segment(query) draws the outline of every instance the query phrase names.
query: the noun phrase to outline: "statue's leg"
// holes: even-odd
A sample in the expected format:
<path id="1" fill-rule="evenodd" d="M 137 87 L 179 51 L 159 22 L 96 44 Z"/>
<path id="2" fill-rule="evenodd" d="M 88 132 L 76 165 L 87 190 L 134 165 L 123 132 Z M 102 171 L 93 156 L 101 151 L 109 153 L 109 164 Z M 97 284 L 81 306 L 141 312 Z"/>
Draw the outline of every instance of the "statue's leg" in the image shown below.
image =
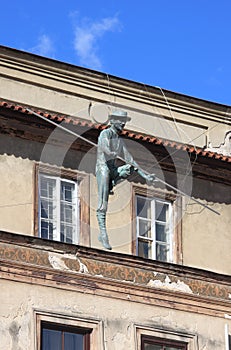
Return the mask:
<path id="1" fill-rule="evenodd" d="M 108 203 L 109 191 L 109 173 L 108 169 L 102 169 L 99 171 L 97 171 L 96 175 L 98 186 L 98 201 L 97 218 L 100 231 L 100 233 L 98 237 L 99 240 L 105 248 L 111 250 L 112 248 L 109 242 L 108 235 L 106 229 L 106 215 Z"/>

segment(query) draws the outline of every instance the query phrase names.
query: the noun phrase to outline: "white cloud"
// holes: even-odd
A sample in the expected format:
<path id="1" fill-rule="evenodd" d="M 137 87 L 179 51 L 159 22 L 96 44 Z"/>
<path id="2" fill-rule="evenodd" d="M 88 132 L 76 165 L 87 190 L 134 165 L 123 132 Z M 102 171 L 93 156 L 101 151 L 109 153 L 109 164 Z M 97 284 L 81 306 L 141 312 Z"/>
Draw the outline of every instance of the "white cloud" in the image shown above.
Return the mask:
<path id="1" fill-rule="evenodd" d="M 38 44 L 30 49 L 28 50 L 31 52 L 38 55 L 49 57 L 53 57 L 54 55 L 54 46 L 52 41 L 48 35 L 42 34 L 38 39 Z"/>
<path id="2" fill-rule="evenodd" d="M 89 20 L 85 20 L 84 23 L 75 27 L 75 34 L 74 47 L 77 54 L 80 60 L 80 64 L 87 66 L 93 69 L 101 69 L 102 65 L 98 52 L 99 47 L 98 45 L 98 41 L 106 32 L 120 30 L 121 25 L 116 15 L 113 17 L 105 18 L 100 21 L 96 22 L 90 22 Z"/>

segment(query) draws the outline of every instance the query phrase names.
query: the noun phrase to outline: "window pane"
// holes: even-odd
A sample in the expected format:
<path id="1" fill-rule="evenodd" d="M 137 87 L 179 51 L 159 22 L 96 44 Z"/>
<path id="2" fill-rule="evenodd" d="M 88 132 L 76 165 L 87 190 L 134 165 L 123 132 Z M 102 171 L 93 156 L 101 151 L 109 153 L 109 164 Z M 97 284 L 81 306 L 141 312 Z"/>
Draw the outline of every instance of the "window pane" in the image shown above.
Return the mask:
<path id="1" fill-rule="evenodd" d="M 48 218 L 48 202 L 46 201 L 41 201 L 41 217 L 44 218 Z"/>
<path id="2" fill-rule="evenodd" d="M 63 221 L 67 223 L 72 223 L 73 221 L 73 206 L 65 203 L 61 203 L 61 221 Z"/>
<path id="3" fill-rule="evenodd" d="M 167 242 L 167 239 L 166 226 L 162 224 L 156 223 L 156 240 L 159 241 L 163 242 Z"/>
<path id="4" fill-rule="evenodd" d="M 48 222 L 42 221 L 41 224 L 41 237 L 47 239 L 48 239 L 49 234 L 48 231 Z"/>
<path id="5" fill-rule="evenodd" d="M 53 179 L 45 176 L 41 176 L 40 179 L 40 236 L 43 238 L 49 239 L 53 239 L 55 227 L 56 205 L 56 179 Z"/>
<path id="6" fill-rule="evenodd" d="M 62 224 L 61 225 L 60 239 L 62 242 L 71 243 L 73 242 L 73 232 L 74 230 L 72 226 L 66 226 Z"/>
<path id="7" fill-rule="evenodd" d="M 62 350 L 61 347 L 61 331 L 60 331 L 49 329 L 42 328 L 42 350 Z"/>
<path id="8" fill-rule="evenodd" d="M 41 176 L 40 181 L 40 195 L 45 198 L 49 198 L 52 199 L 54 197 L 55 193 L 56 184 L 56 180 L 54 179 L 43 176 Z"/>
<path id="9" fill-rule="evenodd" d="M 76 240 L 77 224 L 77 215 L 78 213 L 77 208 L 76 187 L 76 183 L 62 180 L 57 177 L 53 177 L 44 175 L 40 175 L 40 188 L 39 192 L 40 196 L 40 209 L 39 214 L 40 226 L 40 235 L 42 238 L 60 240 L 66 242 L 72 243 Z"/>
<path id="10" fill-rule="evenodd" d="M 151 242 L 147 241 L 138 240 L 138 256 L 146 258 L 151 258 L 152 256 Z"/>
<path id="11" fill-rule="evenodd" d="M 63 200 L 69 202 L 73 202 L 74 193 L 75 185 L 72 183 L 70 183 L 62 181 L 61 184 L 61 200 Z"/>
<path id="12" fill-rule="evenodd" d="M 163 261 L 167 261 L 167 250 L 168 250 L 166 245 L 161 245 L 163 244 L 156 243 L 156 260 Z"/>
<path id="13" fill-rule="evenodd" d="M 82 350 L 84 349 L 83 345 L 83 341 L 84 335 L 80 334 L 71 333 L 67 332 L 65 332 L 64 339 L 64 350 Z"/>
<path id="14" fill-rule="evenodd" d="M 163 347 L 159 345 L 155 345 L 147 344 L 148 343 L 144 344 L 144 350 L 163 350 Z"/>
<path id="15" fill-rule="evenodd" d="M 149 344 L 145 343 L 147 344 L 144 344 L 144 350 L 179 350 L 183 348 L 181 347 L 171 347 L 173 346 L 169 347 L 169 346 Z"/>
<path id="16" fill-rule="evenodd" d="M 167 345 L 170 344 L 170 341 L 166 341 L 166 343 L 163 339 L 163 342 L 159 340 L 160 341 L 155 341 L 155 339 L 152 343 L 152 341 L 148 341 L 143 343 L 144 347 L 144 350 L 181 350 L 185 349 L 186 350 L 186 345 L 177 345 L 171 346 L 173 345 Z"/>
<path id="17" fill-rule="evenodd" d="M 139 236 L 141 236 L 151 238 L 152 234 L 151 236 L 151 221 L 150 221 L 139 219 L 139 233 L 138 231 Z"/>
<path id="18" fill-rule="evenodd" d="M 54 234 L 55 227 L 53 223 L 51 222 L 46 221 L 42 220 L 41 223 L 41 238 L 50 239 L 52 240 L 54 237 L 53 232 Z"/>
<path id="19" fill-rule="evenodd" d="M 41 212 L 41 216 L 42 218 L 53 219 L 54 217 L 55 211 L 54 213 L 55 208 L 54 203 L 51 201 L 47 201 L 49 200 L 42 199 L 41 202 L 41 206 L 40 208 Z"/>
<path id="20" fill-rule="evenodd" d="M 169 205 L 165 203 L 158 201 L 156 201 L 155 206 L 156 216 L 156 220 L 164 222 L 166 222 L 168 217 Z"/>
<path id="21" fill-rule="evenodd" d="M 75 207 L 74 202 L 76 201 L 75 194 L 75 185 L 76 184 L 63 181 L 61 183 L 60 196 L 61 194 L 60 212 L 60 216 L 61 220 L 60 225 L 60 240 L 64 242 L 71 243 L 73 243 L 74 239 L 74 235 L 76 228 L 76 218 Z"/>
<path id="22" fill-rule="evenodd" d="M 137 196 L 137 216 L 149 219 L 151 219 L 151 200 L 144 197 Z"/>

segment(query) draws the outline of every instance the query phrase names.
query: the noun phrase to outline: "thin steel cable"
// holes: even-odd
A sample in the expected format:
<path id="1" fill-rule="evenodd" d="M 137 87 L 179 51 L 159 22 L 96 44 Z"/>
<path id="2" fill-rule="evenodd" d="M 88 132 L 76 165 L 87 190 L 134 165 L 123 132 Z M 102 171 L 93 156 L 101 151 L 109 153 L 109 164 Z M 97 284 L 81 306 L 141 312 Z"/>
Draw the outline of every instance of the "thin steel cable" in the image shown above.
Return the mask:
<path id="1" fill-rule="evenodd" d="M 44 120 L 58 127 L 64 131 L 73 135 L 78 138 L 78 137 L 88 143 L 97 148 L 98 148 L 98 144 L 97 144 L 78 134 L 52 121 L 28 108 L 26 110 L 31 113 Z M 163 180 L 157 177 L 156 176 L 156 181 L 160 182 L 160 183 L 164 184 L 175 191 L 176 191 L 182 195 L 192 199 L 193 201 L 197 203 L 220 216 L 220 213 L 209 207 L 203 203 L 184 192 L 169 184 Z M 126 160 L 121 157 L 117 157 L 117 159 L 121 160 L 126 163 Z M 147 171 L 146 174 L 148 175 Z"/>
<path id="2" fill-rule="evenodd" d="M 169 109 L 171 118 L 172 118 L 176 129 L 179 137 L 181 140 L 181 136 L 178 129 L 180 129 L 184 134 L 188 139 L 188 135 L 184 132 L 184 130 L 177 125 L 175 117 L 173 113 L 170 105 L 165 94 L 164 93 L 163 89 L 157 86 L 156 86 L 161 92 Z M 191 164 L 191 153 L 189 156 L 189 161 L 186 169 L 189 171 L 186 171 L 185 175 L 185 179 L 186 181 L 186 176 L 190 174 L 191 172 L 192 165 Z M 166 156 L 162 159 L 159 161 L 161 162 L 169 157 L 170 157 L 176 153 L 180 151 L 179 150 L 175 150 L 177 151 L 172 152 L 167 156 Z M 146 85 L 146 84 L 143 83 L 143 85 L 145 88 L 145 89 L 149 96 L 149 98 L 153 100 L 153 99 Z M 195 164 L 197 157 L 197 153 L 195 158 L 193 164 Z M 195 149 L 197 148 L 195 147 L 197 146 L 193 145 Z M 193 141 L 188 141 L 191 142 Z M 190 163 L 190 167 L 189 165 Z M 149 170 L 151 170 L 150 168 Z M 152 107 L 153 109 L 153 106 Z"/>

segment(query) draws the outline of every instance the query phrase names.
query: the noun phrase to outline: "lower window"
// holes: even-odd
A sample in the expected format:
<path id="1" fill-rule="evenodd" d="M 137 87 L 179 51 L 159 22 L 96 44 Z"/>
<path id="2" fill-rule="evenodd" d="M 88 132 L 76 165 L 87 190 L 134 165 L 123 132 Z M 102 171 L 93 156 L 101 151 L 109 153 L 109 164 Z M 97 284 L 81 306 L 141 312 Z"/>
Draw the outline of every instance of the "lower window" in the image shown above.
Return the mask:
<path id="1" fill-rule="evenodd" d="M 41 350 L 90 350 L 90 337 L 91 329 L 81 328 L 72 327 L 64 325 L 47 323 L 48 322 L 42 322 L 41 329 Z"/>
<path id="2" fill-rule="evenodd" d="M 187 350 L 187 344 L 182 342 L 177 342 L 172 340 L 168 340 L 156 338 L 148 336 L 141 336 L 141 350 Z"/>

